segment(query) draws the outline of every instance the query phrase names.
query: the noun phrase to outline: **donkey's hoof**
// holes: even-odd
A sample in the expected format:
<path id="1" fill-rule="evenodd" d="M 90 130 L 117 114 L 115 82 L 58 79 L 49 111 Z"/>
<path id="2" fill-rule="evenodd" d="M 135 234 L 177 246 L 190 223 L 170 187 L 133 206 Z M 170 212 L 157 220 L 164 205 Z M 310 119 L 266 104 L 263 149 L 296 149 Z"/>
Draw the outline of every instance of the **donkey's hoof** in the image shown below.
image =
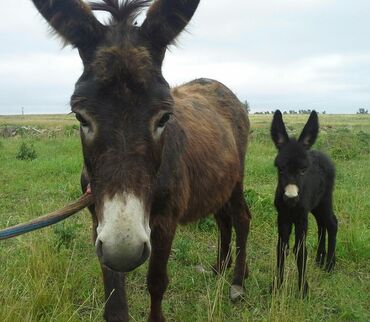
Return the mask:
<path id="1" fill-rule="evenodd" d="M 211 274 L 212 272 L 213 271 L 207 270 L 201 265 L 196 265 L 195 268 L 196 271 L 201 274 Z"/>
<path id="2" fill-rule="evenodd" d="M 232 285 L 230 289 L 230 298 L 232 301 L 236 301 L 243 298 L 245 294 L 245 291 L 243 287 L 239 285 Z"/>

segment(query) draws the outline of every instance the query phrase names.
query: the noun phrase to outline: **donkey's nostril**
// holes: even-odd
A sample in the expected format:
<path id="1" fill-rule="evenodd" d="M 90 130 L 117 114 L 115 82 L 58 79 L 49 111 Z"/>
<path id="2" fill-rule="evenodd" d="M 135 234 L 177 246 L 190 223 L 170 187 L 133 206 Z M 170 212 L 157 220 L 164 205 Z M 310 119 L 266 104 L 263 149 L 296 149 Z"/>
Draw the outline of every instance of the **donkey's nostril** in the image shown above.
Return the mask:
<path id="1" fill-rule="evenodd" d="M 101 240 L 97 240 L 96 247 L 96 252 L 98 257 L 101 258 L 103 256 L 103 252 L 102 248 L 103 244 Z"/>
<path id="2" fill-rule="evenodd" d="M 147 242 L 144 243 L 143 251 L 141 259 L 144 261 L 149 257 L 150 253 L 150 249 Z"/>

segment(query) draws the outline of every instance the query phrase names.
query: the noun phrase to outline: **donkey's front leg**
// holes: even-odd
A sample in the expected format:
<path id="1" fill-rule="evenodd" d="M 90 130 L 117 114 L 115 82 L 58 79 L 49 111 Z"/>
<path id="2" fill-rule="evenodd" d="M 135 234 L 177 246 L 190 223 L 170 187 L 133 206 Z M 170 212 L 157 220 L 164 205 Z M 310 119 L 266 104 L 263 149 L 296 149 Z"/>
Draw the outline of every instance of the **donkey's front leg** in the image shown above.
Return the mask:
<path id="1" fill-rule="evenodd" d="M 149 320 L 151 322 L 164 322 L 165 319 L 161 308 L 163 296 L 167 288 L 169 281 L 167 271 L 167 265 L 176 228 L 175 225 L 168 224 L 166 225 L 159 225 L 152 228 L 151 237 L 152 251 L 149 264 L 149 268 L 147 278 L 148 290 L 151 297 L 151 306 Z"/>
<path id="2" fill-rule="evenodd" d="M 126 295 L 125 290 L 125 285 L 124 274 L 119 272 L 114 271 L 103 265 L 101 265 L 101 268 L 103 276 L 103 280 L 105 292 L 105 298 L 104 319 L 108 322 L 125 322 L 129 321 L 128 308 Z M 94 245 L 97 238 L 97 228 L 98 224 L 97 219 L 95 213 L 95 206 L 90 206 L 89 209 L 92 215 L 93 225 L 92 234 Z"/>
<path id="3" fill-rule="evenodd" d="M 124 274 L 114 271 L 103 265 L 101 265 L 101 268 L 103 276 L 103 280 L 105 292 L 105 300 L 106 302 L 104 312 L 104 319 L 108 322 L 126 322 L 129 320 L 127 300 L 125 291 L 125 287 Z M 93 225 L 92 234 L 94 245 L 97 238 L 97 228 L 98 224 L 97 219 L 95 213 L 95 206 L 90 206 L 89 209 L 92 215 Z"/>
<path id="4" fill-rule="evenodd" d="M 129 320 L 128 311 L 127 301 L 125 291 L 125 287 L 124 274 L 122 273 L 116 272 L 102 265 L 101 267 L 102 269 L 105 292 L 106 305 L 105 303 L 104 317 L 107 322 L 126 322 Z"/>
<path id="5" fill-rule="evenodd" d="M 295 224 L 295 242 L 294 251 L 296 258 L 298 270 L 298 278 L 299 288 L 302 297 L 306 297 L 308 290 L 308 284 L 306 280 L 306 272 L 307 256 L 306 241 L 305 241 L 307 230 L 307 214 L 305 214 L 301 220 Z"/>

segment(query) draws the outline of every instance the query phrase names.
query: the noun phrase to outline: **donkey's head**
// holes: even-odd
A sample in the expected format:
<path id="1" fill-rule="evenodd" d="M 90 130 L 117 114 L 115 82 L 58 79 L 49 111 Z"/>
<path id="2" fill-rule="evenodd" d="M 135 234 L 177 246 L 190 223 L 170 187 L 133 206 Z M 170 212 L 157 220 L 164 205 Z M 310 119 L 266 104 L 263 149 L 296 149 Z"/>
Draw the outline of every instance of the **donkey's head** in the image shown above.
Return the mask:
<path id="1" fill-rule="evenodd" d="M 299 200 L 299 196 L 305 183 L 307 171 L 310 165 L 310 160 L 307 152 L 314 143 L 317 137 L 319 128 L 317 112 L 313 111 L 310 116 L 298 140 L 289 137 L 283 121 L 281 112 L 277 110 L 274 115 L 271 128 L 271 136 L 278 150 L 278 154 L 275 160 L 275 165 L 278 171 L 278 191 L 283 194 L 283 198 L 287 205 L 292 207 L 296 205 Z"/>
<path id="2" fill-rule="evenodd" d="M 148 10 L 146 18 L 141 26 L 136 26 L 135 19 L 142 9 L 151 3 L 147 0 L 105 0 L 88 5 L 81 0 L 32 0 L 37 8 L 53 28 L 65 41 L 78 49 L 84 66 L 83 74 L 77 82 L 71 100 L 72 110 L 80 123 L 80 130 L 85 166 L 95 198 L 96 213 L 98 221 L 96 248 L 101 262 L 117 271 L 129 271 L 143 263 L 151 252 L 149 218 L 153 187 L 156 177 L 161 165 L 166 129 L 172 121 L 173 103 L 168 84 L 163 77 L 161 69 L 167 46 L 171 44 L 188 23 L 197 8 L 199 0 L 156 0 Z M 109 12 L 112 17 L 107 26 L 100 23 L 93 14 L 91 10 L 101 10 Z"/>

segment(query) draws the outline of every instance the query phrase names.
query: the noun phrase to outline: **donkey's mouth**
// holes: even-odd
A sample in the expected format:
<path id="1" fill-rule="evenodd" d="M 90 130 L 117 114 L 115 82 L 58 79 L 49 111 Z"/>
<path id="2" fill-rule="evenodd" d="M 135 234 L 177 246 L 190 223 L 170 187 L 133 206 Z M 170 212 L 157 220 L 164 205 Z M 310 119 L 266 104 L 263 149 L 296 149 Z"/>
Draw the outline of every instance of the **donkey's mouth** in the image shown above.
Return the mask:
<path id="1" fill-rule="evenodd" d="M 299 196 L 293 197 L 295 198 L 290 198 L 285 195 L 283 195 L 283 199 L 285 203 L 288 207 L 289 208 L 293 208 L 298 205 L 299 200 Z"/>
<path id="2" fill-rule="evenodd" d="M 150 246 L 145 242 L 140 253 L 140 255 L 136 258 L 132 258 L 132 255 L 127 257 L 123 255 L 121 259 L 119 258 L 109 258 L 108 256 L 104 256 L 102 248 L 103 246 L 102 244 L 97 246 L 97 254 L 101 263 L 105 266 L 112 270 L 119 272 L 129 272 L 135 269 L 140 266 L 149 258 L 151 251 Z"/>
<path id="3" fill-rule="evenodd" d="M 144 263 L 148 258 L 151 251 L 149 219 L 144 204 L 141 199 L 132 194 L 126 193 L 118 193 L 111 198 L 104 198 L 103 209 L 101 216 L 102 218 L 97 228 L 96 251 L 101 263 L 106 266 L 114 270 L 121 272 L 127 272 L 132 270 Z"/>

